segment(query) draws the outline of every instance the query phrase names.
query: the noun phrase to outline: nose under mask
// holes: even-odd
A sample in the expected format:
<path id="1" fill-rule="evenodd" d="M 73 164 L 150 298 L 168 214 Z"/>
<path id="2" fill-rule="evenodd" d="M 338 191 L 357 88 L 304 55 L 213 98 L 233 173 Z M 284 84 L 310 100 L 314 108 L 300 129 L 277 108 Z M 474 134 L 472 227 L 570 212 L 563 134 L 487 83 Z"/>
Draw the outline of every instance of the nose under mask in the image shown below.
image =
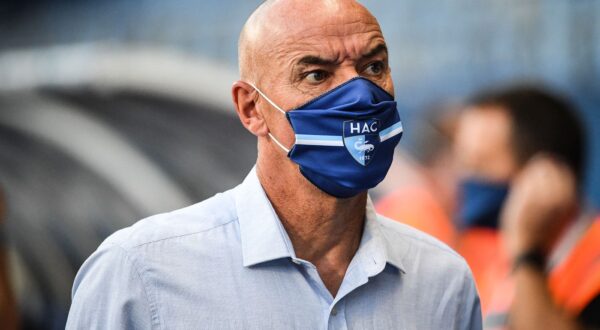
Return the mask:
<path id="1" fill-rule="evenodd" d="M 290 149 L 285 146 L 269 132 L 271 138 L 287 155 L 293 162 L 297 163 L 303 176 L 322 191 L 339 198 L 349 198 L 374 187 L 382 181 L 387 173 L 392 162 L 395 148 L 403 134 L 403 128 L 393 96 L 371 81 L 361 77 L 356 77 L 294 109 L 286 111 L 269 99 L 263 92 L 253 85 L 257 92 L 274 107 L 286 116 L 295 134 L 295 143 Z"/>

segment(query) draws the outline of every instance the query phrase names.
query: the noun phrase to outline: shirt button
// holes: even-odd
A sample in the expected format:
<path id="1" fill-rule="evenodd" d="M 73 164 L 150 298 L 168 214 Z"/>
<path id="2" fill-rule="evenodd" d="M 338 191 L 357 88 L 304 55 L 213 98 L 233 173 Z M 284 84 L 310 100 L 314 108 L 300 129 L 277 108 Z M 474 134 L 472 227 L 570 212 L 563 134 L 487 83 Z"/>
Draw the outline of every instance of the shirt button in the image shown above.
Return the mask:
<path id="1" fill-rule="evenodd" d="M 333 308 L 331 312 L 332 317 L 333 316 L 336 316 L 338 312 L 336 308 Z"/>

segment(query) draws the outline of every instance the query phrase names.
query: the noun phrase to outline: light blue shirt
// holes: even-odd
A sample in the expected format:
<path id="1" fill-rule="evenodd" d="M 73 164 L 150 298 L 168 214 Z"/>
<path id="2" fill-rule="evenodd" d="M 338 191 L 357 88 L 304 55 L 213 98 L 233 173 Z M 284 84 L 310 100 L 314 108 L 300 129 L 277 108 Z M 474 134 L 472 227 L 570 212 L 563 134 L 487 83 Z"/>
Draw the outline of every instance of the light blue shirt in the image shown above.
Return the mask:
<path id="1" fill-rule="evenodd" d="M 414 229 L 377 215 L 369 200 L 366 210 L 365 227 L 359 248 L 347 270 L 338 293 L 334 298 L 325 287 L 314 265 L 296 257 L 290 240 L 264 192 L 254 169 L 238 187 L 190 207 L 145 219 L 110 236 L 84 264 L 75 279 L 67 329 L 420 329 L 482 329 L 479 300 L 469 268 L 461 257 L 440 242 Z"/>

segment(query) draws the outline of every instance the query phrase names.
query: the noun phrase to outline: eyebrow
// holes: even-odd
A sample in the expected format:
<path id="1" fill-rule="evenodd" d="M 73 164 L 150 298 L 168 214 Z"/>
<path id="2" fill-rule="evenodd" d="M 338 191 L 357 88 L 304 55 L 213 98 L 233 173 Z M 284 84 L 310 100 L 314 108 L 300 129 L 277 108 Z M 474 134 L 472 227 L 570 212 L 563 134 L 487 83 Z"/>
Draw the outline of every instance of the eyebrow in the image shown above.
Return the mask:
<path id="1" fill-rule="evenodd" d="M 337 62 L 334 60 L 327 59 L 312 55 L 308 55 L 303 57 L 296 63 L 299 65 L 312 65 L 329 66 L 333 65 Z"/>
<path id="2" fill-rule="evenodd" d="M 334 60 L 322 58 L 318 56 L 312 55 L 308 55 L 301 58 L 297 63 L 299 65 L 309 65 L 330 66 L 335 65 L 336 61 Z M 362 55 L 362 58 L 369 58 L 373 57 L 382 53 L 387 53 L 388 51 L 387 46 L 383 43 L 381 43 L 366 53 Z"/>
<path id="3" fill-rule="evenodd" d="M 383 53 L 387 54 L 389 52 L 385 43 L 381 43 L 366 53 L 361 56 L 364 58 L 370 58 L 380 54 Z"/>

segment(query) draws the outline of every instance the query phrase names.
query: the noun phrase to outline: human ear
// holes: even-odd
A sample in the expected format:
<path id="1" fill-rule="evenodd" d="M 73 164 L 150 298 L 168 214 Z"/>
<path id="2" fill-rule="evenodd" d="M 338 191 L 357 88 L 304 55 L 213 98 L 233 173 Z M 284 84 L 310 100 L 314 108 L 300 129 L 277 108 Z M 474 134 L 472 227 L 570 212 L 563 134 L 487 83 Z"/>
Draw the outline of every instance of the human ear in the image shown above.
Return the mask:
<path id="1" fill-rule="evenodd" d="M 244 127 L 254 135 L 257 136 L 266 136 L 268 133 L 267 125 L 263 116 L 258 110 L 256 106 L 256 100 L 257 91 L 249 84 L 242 81 L 236 81 L 232 87 L 232 97 L 235 108 L 239 118 Z"/>

